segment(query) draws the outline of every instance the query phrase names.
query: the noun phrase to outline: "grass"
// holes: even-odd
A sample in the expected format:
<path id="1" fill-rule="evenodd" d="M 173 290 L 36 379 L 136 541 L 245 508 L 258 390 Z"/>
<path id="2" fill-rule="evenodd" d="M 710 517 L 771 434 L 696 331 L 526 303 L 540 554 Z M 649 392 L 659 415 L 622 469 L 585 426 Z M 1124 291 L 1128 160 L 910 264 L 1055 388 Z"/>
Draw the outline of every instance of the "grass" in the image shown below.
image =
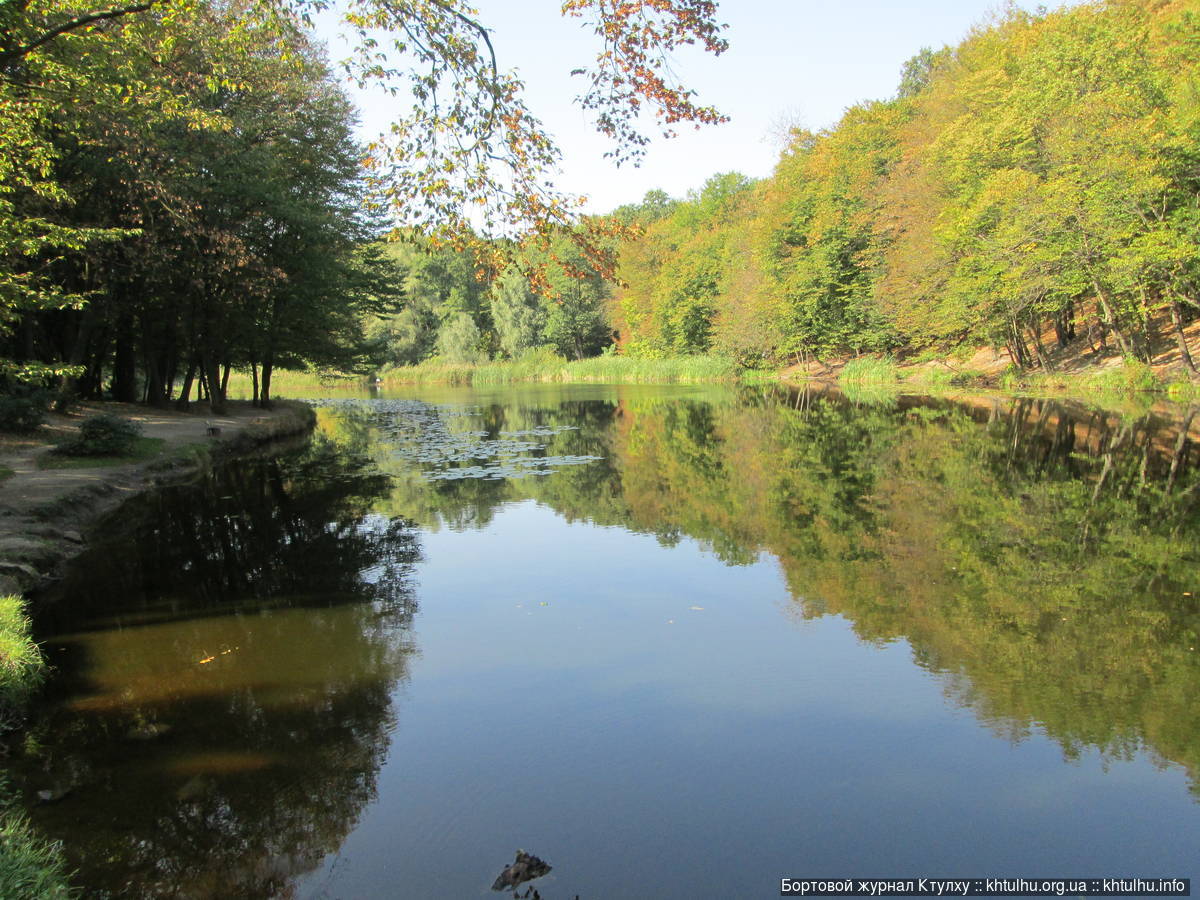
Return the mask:
<path id="1" fill-rule="evenodd" d="M 0 465 L 0 483 L 15 475 L 15 471 L 9 467 Z"/>
<path id="2" fill-rule="evenodd" d="M 944 367 L 932 367 L 905 374 L 904 382 L 934 388 L 962 387 L 980 383 L 985 377 L 984 373 L 976 370 L 966 369 L 952 369 Z"/>
<path id="3" fill-rule="evenodd" d="M 0 898 L 68 898 L 77 896 L 78 892 L 70 887 L 61 845 L 38 836 L 24 813 L 17 809 L 8 784 L 3 785 L 4 796 L 0 806 Z"/>
<path id="4" fill-rule="evenodd" d="M 1137 360 L 1127 358 L 1121 365 L 1094 371 L 1068 373 L 1024 372 L 1011 367 L 999 376 L 998 385 L 1002 390 L 1047 393 L 1061 392 L 1082 393 L 1091 396 L 1128 396 L 1163 391 L 1165 387 L 1149 365 Z"/>
<path id="5" fill-rule="evenodd" d="M 304 371 L 276 370 L 272 376 L 271 389 L 272 397 L 301 396 L 311 396 L 317 393 L 327 395 L 331 393 L 358 393 L 363 389 L 364 377 L 357 376 Z M 253 381 L 249 371 L 235 371 L 231 374 L 228 386 L 228 396 L 232 399 L 251 399 L 253 392 Z"/>
<path id="6" fill-rule="evenodd" d="M 651 359 L 609 355 L 574 361 L 567 361 L 547 350 L 534 350 L 512 360 L 472 365 L 433 360 L 417 366 L 398 367 L 381 373 L 380 378 L 385 385 L 439 383 L 467 385 L 490 385 L 523 382 L 595 383 L 706 383 L 739 380 L 746 371 L 733 360 L 715 356 L 697 356 Z"/>
<path id="7" fill-rule="evenodd" d="M 1193 401 L 1200 400 L 1200 383 L 1187 381 L 1175 381 L 1166 385 L 1165 389 L 1167 394 L 1171 399 L 1179 401 Z"/>
<path id="8" fill-rule="evenodd" d="M 111 456 L 74 456 L 58 450 L 43 454 L 38 459 L 38 466 L 42 469 L 77 469 L 111 467 L 150 460 L 160 454 L 166 442 L 163 438 L 138 437 L 134 442 L 131 451 L 126 454 Z"/>
<path id="9" fill-rule="evenodd" d="M 851 384 L 891 384 L 899 381 L 899 371 L 895 362 L 891 357 L 859 357 L 848 362 L 843 368 L 838 377 L 839 382 Z"/>
<path id="10" fill-rule="evenodd" d="M 22 597 L 15 595 L 0 596 L 0 724 L 6 724 L 19 714 L 35 691 L 40 687 L 46 676 L 46 663 L 40 650 L 31 638 L 31 626 Z"/>

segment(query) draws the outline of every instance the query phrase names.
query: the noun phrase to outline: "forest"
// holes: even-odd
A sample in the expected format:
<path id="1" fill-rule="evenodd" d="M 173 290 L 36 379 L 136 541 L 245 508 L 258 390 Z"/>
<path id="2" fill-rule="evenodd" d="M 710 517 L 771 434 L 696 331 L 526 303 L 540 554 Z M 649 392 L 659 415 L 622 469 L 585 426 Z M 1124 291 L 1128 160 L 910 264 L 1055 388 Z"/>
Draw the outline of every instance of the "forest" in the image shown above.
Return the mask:
<path id="1" fill-rule="evenodd" d="M 795 128 L 772 176 L 757 183 L 733 173 L 718 175 L 682 203 L 657 194 L 617 213 L 644 227 L 645 237 L 624 247 L 611 314 L 626 353 L 653 355 L 714 352 L 742 358 L 780 360 L 989 345 L 1006 350 L 1017 367 L 1050 366 L 1043 334 L 1064 343 L 1077 334 L 1113 344 L 1126 357 L 1145 359 L 1155 333 L 1173 333 L 1186 366 L 1195 372 L 1182 329 L 1200 310 L 1198 189 L 1200 185 L 1200 8 L 1190 1 L 1114 0 L 1037 13 L 1011 8 L 952 48 L 924 49 L 905 65 L 895 97 L 849 108 L 836 126 L 818 133 Z"/>
<path id="2" fill-rule="evenodd" d="M 657 191 L 604 217 L 579 217 L 551 191 L 512 192 L 555 162 L 518 100 L 500 116 L 479 105 L 516 97 L 504 78 L 453 95 L 455 107 L 439 114 L 433 88 L 464 70 L 480 78 L 479 45 L 446 44 L 413 83 L 430 94 L 390 147 L 364 147 L 355 139 L 355 110 L 299 9 L 246 17 L 235 5 L 190 2 L 53 34 L 65 6 L 4 5 L 0 95 L 0 349 L 6 398 L 37 392 L 186 405 L 196 395 L 222 404 L 231 370 L 251 373 L 255 402 L 270 402 L 272 373 L 280 367 L 362 374 L 435 360 L 469 364 L 536 354 L 572 360 L 608 352 L 655 359 L 708 353 L 758 367 L 867 354 L 949 354 L 991 345 L 1021 368 L 1052 368 L 1048 344 L 1085 336 L 1090 345 L 1146 361 L 1155 338 L 1171 335 L 1185 368 L 1196 372 L 1185 329 L 1200 311 L 1200 8 L 1189 0 L 1106 0 L 1032 14 L 1013 6 L 972 31 L 957 47 L 923 48 L 905 65 L 894 97 L 851 107 L 834 127 L 816 132 L 793 127 L 773 175 L 760 180 L 724 172 L 681 200 Z M 455 126 L 496 140 L 452 152 L 428 135 Z M 599 115 L 599 123 L 633 156 L 641 145 L 629 118 Z M 668 20 L 719 53 L 712 8 L 699 19 Z M 469 153 L 508 158 L 509 182 L 499 184 Z M 669 116 L 719 123 L 715 110 L 675 108 L 660 95 Z M 600 75 L 593 85 L 614 103 L 630 100 Z M 353 70 L 361 81 L 381 74 L 368 58 Z"/>
<path id="3" fill-rule="evenodd" d="M 519 78 L 499 68 L 488 31 L 465 3 L 436 0 L 362 0 L 335 9 L 354 44 L 350 58 L 332 62 L 313 28 L 315 15 L 332 9 L 318 0 L 249 4 L 233 0 L 160 0 L 98 11 L 69 0 L 9 0 L 0 6 L 0 403 L 4 427 L 18 426 L 54 395 L 180 405 L 200 396 L 221 409 L 232 370 L 250 371 L 255 403 L 270 404 L 272 375 L 280 366 L 354 372 L 395 359 L 518 352 L 531 335 L 577 357 L 609 343 L 591 271 L 610 271 L 602 223 L 579 226 L 578 199 L 561 193 L 550 178 L 561 152 L 525 105 Z M 614 7 L 599 0 L 571 0 L 561 11 L 598 35 L 597 59 L 584 69 L 580 98 L 620 158 L 636 158 L 648 139 L 638 110 L 654 110 L 655 129 L 679 122 L 714 123 L 722 119 L 665 70 L 671 49 L 689 43 L 718 55 L 725 47 L 711 0 Z M 365 143 L 345 87 L 372 85 L 402 99 L 386 134 Z M 529 287 L 557 297 L 552 310 L 534 304 L 509 270 L 516 268 Z"/>

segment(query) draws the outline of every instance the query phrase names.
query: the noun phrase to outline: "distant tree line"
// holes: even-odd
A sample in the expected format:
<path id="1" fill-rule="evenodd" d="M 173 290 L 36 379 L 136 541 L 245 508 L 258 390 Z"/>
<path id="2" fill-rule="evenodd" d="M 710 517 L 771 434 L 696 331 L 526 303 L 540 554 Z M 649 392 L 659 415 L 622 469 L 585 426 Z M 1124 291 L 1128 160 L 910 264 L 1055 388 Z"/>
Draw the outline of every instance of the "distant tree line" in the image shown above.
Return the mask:
<path id="1" fill-rule="evenodd" d="M 380 366 L 414 365 L 434 358 L 453 363 L 480 363 L 491 359 L 516 357 L 541 349 L 572 360 L 595 355 L 614 342 L 605 309 L 613 287 L 572 240 L 569 232 L 560 230 L 551 236 L 544 247 L 506 248 L 509 264 L 491 277 L 478 272 L 472 251 L 433 246 L 421 241 L 404 241 L 387 245 L 386 256 L 404 274 L 400 284 L 405 300 L 400 313 L 373 316 L 366 326 L 374 361 Z"/>

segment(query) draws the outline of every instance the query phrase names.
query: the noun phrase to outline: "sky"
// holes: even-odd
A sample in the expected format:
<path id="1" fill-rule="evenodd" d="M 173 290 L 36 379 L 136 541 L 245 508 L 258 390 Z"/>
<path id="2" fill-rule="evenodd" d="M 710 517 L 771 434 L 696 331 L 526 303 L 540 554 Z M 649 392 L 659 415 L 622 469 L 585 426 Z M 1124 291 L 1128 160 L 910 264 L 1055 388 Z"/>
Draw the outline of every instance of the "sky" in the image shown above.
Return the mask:
<path id="1" fill-rule="evenodd" d="M 988 21 L 998 8 L 995 0 L 732 0 L 720 4 L 718 20 L 726 24 L 730 49 L 719 57 L 688 51 L 676 57 L 676 71 L 684 83 L 698 91 L 698 101 L 716 106 L 732 120 L 724 125 L 685 130 L 673 140 L 656 139 L 639 168 L 614 166 L 602 156 L 609 145 L 594 130 L 573 100 L 583 83 L 569 76 L 571 69 L 587 65 L 594 56 L 597 40 L 576 20 L 560 16 L 561 0 L 475 0 L 481 22 L 491 30 L 501 69 L 516 69 L 527 86 L 527 107 L 544 122 L 564 153 L 557 187 L 589 198 L 588 212 L 604 213 L 622 204 L 639 201 L 649 189 L 662 189 L 674 197 L 684 197 L 714 174 L 735 171 L 757 178 L 770 175 L 782 147 L 779 136 L 792 124 L 815 130 L 835 125 L 845 109 L 860 102 L 894 96 L 903 63 L 925 46 L 955 45 L 975 26 Z M 363 140 L 373 139 L 396 114 L 395 99 L 349 90 L 361 109 Z M 333 61 L 348 55 L 327 23 L 319 29 L 329 42 Z"/>

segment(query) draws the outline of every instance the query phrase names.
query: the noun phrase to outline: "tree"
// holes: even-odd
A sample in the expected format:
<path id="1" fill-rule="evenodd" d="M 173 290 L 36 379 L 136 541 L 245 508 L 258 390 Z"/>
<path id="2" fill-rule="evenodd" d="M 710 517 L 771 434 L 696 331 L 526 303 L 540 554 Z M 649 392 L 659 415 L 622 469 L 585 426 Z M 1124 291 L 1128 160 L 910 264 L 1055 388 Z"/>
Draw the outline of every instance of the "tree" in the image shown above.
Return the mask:
<path id="1" fill-rule="evenodd" d="M 486 361 L 487 355 L 480 347 L 482 335 L 470 315 L 464 312 L 457 314 L 443 325 L 438 334 L 437 347 L 437 356 L 449 362 L 473 364 Z"/>
<path id="2" fill-rule="evenodd" d="M 543 341 L 546 324 L 546 310 L 537 294 L 531 290 L 528 280 L 518 267 L 514 266 L 506 270 L 491 286 L 491 309 L 500 347 L 507 356 L 515 358 L 525 351 L 540 346 Z"/>
<path id="3" fill-rule="evenodd" d="M 246 365 L 263 378 L 255 399 L 269 403 L 271 373 L 278 360 L 352 367 L 362 348 L 357 326 L 365 313 L 394 304 L 400 281 L 377 254 L 360 248 L 379 232 L 360 212 L 360 153 L 351 138 L 353 110 L 300 30 L 235 23 L 229 12 L 203 5 L 166 25 L 154 14 L 132 20 L 80 60 L 62 64 L 83 87 L 101 85 L 129 96 L 172 94 L 171 106 L 146 108 L 139 102 L 106 107 L 82 119 L 68 103 L 46 104 L 47 130 L 55 129 L 56 188 L 75 204 L 57 213 L 64 226 L 76 229 L 100 219 L 119 237 L 49 261 L 44 281 L 71 289 L 88 304 L 81 310 L 22 314 L 23 345 L 10 347 L 13 358 L 55 359 L 82 370 L 78 388 L 96 394 L 110 371 L 115 398 L 166 403 L 178 378 L 183 378 L 179 400 L 185 404 L 197 379 L 218 411 L 231 366 Z"/>
<path id="4" fill-rule="evenodd" d="M 555 229 L 574 221 L 578 201 L 556 191 L 549 176 L 559 159 L 551 137 L 525 106 L 519 79 L 500 70 L 488 30 L 462 0 L 352 0 L 339 11 L 360 42 L 345 70 L 361 84 L 371 82 L 412 100 L 411 110 L 368 149 L 368 180 L 320 188 L 303 198 L 275 181 L 280 146 L 301 136 L 287 125 L 281 142 L 263 114 L 275 111 L 316 140 L 324 160 L 311 167 L 300 140 L 290 158 L 304 178 L 320 180 L 322 164 L 342 172 L 349 142 L 322 141 L 320 128 L 345 127 L 322 65 L 301 33 L 320 0 L 279 0 L 263 4 L 198 0 L 150 0 L 98 9 L 70 0 L 9 0 L 0 7 L 0 337 L 14 362 L 9 372 L 74 373 L 84 389 L 98 390 L 107 367 L 121 396 L 134 396 L 137 369 L 145 369 L 152 399 L 163 399 L 176 373 L 194 371 L 217 402 L 230 364 L 269 362 L 277 338 L 319 331 L 286 328 L 302 295 L 318 300 L 314 267 L 295 249 L 320 217 L 304 203 L 340 203 L 343 235 L 367 236 L 352 220 L 360 203 L 476 257 L 472 269 L 497 270 L 510 246 L 488 238 L 523 235 L 546 250 Z M 645 141 L 637 115 L 647 109 L 667 132 L 683 122 L 716 122 L 722 118 L 669 76 L 668 53 L 693 42 L 716 54 L 726 48 L 711 0 L 650 0 L 615 6 L 605 0 L 572 0 L 563 13 L 592 24 L 602 44 L 593 67 L 577 70 L 585 79 L 582 101 L 613 141 L 618 159 L 636 161 Z M 569 232 L 593 265 L 607 265 L 601 240 L 605 225 Z M 480 288 L 454 297 L 490 334 L 489 310 Z M 325 102 L 332 119 L 325 125 L 289 114 L 297 101 L 305 111 Z M 418 315 L 413 318 L 421 355 L 433 346 Z M 79 309 L 91 309 L 77 316 L 51 317 L 41 311 Z M 131 339 L 129 325 L 144 323 L 142 339 Z M 353 259 L 344 242 L 330 258 Z M 315 82 L 325 85 L 307 97 L 300 86 Z M 154 266 L 145 256 L 170 248 Z"/>

